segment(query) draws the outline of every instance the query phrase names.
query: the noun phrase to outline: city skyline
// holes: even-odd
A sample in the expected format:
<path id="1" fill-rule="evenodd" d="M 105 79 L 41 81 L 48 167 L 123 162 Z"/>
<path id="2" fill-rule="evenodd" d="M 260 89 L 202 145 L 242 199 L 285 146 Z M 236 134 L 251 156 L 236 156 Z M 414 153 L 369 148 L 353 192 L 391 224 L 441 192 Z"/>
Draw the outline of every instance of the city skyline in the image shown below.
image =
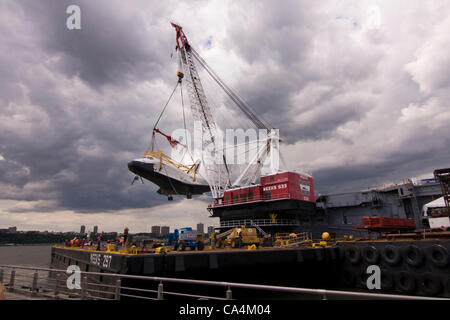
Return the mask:
<path id="1" fill-rule="evenodd" d="M 4 226 L 4 227 L 0 225 L 0 232 L 12 232 L 10 231 L 19 232 L 35 231 L 46 232 L 69 232 L 78 233 L 74 230 L 65 231 L 57 230 L 30 230 L 18 229 L 17 226 Z M 94 233 L 95 234 L 104 232 L 108 233 L 113 232 L 124 232 L 122 231 L 107 231 L 101 230 L 99 233 L 98 228 L 98 224 L 93 226 L 92 231 L 89 227 L 89 225 L 81 225 L 77 228 L 79 228 L 81 234 L 85 233 L 86 234 Z M 130 232 L 133 233 L 152 233 L 152 227 L 158 227 L 160 231 L 159 232 L 160 235 L 166 235 L 175 229 L 181 228 L 185 226 L 178 226 L 174 228 L 165 225 L 161 226 L 153 225 L 155 226 L 150 226 L 150 230 L 147 232 Z M 207 230 L 207 233 L 209 233 L 213 230 L 215 226 L 210 224 L 206 226 Z M 201 222 L 196 224 L 197 229 L 195 230 L 200 230 L 199 226 L 204 230 L 205 225 Z M 192 226 L 186 226 L 188 227 L 194 227 Z"/>

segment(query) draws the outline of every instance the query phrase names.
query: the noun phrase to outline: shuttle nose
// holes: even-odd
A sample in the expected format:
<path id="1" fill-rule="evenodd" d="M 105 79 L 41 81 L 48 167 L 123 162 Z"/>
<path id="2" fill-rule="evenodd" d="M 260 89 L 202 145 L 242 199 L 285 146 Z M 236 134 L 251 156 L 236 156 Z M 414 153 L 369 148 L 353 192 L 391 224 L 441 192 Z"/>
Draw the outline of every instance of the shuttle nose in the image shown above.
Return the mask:
<path id="1" fill-rule="evenodd" d="M 131 172 L 136 173 L 135 170 L 136 172 L 137 166 L 137 161 L 133 160 L 133 161 L 128 162 L 128 168 Z"/>
<path id="2" fill-rule="evenodd" d="M 153 164 L 140 161 L 136 160 L 133 160 L 128 163 L 128 167 L 130 171 L 138 175 L 144 174 L 149 172 L 153 171 Z"/>

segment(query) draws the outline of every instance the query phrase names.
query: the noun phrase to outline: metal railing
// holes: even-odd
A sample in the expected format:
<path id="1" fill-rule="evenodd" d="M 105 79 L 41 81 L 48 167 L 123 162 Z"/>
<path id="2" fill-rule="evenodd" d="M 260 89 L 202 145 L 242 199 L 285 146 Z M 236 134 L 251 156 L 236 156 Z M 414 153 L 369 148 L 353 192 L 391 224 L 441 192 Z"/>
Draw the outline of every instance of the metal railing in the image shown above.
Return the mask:
<path id="1" fill-rule="evenodd" d="M 290 233 L 278 234 L 276 237 L 276 239 L 285 240 L 290 240 L 290 242 L 300 242 L 308 240 L 312 240 L 312 238 L 308 232 L 302 232 L 300 233 Z"/>
<path id="2" fill-rule="evenodd" d="M 104 273 L 80 271 L 81 284 L 79 289 L 68 289 L 67 280 L 70 275 L 66 270 L 61 270 L 46 268 L 5 265 L 0 265 L 0 283 L 3 283 L 9 292 L 21 293 L 25 296 L 30 296 L 51 299 L 84 300 L 88 299 L 101 300 L 119 300 L 123 297 L 136 299 L 157 300 L 164 300 L 168 296 L 175 296 L 187 298 L 214 300 L 233 300 L 233 290 L 238 289 L 294 294 L 296 299 L 302 299 L 302 295 L 312 295 L 325 301 L 330 298 L 379 299 L 410 300 L 450 300 L 443 298 L 438 298 L 362 292 L 344 291 L 276 286 L 199 280 L 171 278 Z M 198 293 L 198 287 L 208 287 L 208 293 L 212 287 L 223 288 L 223 294 L 219 296 L 201 295 L 197 293 L 176 292 L 164 290 L 164 284 L 194 285 Z M 150 284 L 145 283 L 145 288 L 123 285 L 124 280 L 138 280 L 141 285 L 147 280 Z M 100 276 L 103 281 L 94 280 Z M 9 269 L 9 276 L 4 272 Z"/>
<path id="3" fill-rule="evenodd" d="M 243 219 L 241 220 L 235 220 L 221 221 L 220 223 L 220 227 L 227 227 L 248 226 L 274 226 L 274 225 L 278 226 L 287 225 L 298 225 L 298 223 L 293 219 L 276 219 L 275 221 L 271 219 Z"/>
<path id="4" fill-rule="evenodd" d="M 261 234 L 264 236 L 268 235 L 267 234 L 264 230 L 259 227 L 259 225 L 252 220 L 250 222 L 252 226 L 254 226 L 260 233 Z"/>

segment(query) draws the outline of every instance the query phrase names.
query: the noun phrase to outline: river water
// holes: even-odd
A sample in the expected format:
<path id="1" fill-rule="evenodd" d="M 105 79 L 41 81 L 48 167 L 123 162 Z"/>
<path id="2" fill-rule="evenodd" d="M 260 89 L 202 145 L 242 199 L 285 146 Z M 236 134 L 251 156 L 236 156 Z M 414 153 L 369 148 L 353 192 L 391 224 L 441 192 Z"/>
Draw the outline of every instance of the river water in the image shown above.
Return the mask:
<path id="1" fill-rule="evenodd" d="M 30 245 L 4 246 L 0 246 L 0 264 L 9 265 L 30 266 L 49 267 L 51 259 L 51 247 L 53 247 L 49 244 L 47 245 Z"/>
<path id="2" fill-rule="evenodd" d="M 0 246 L 0 265 L 10 265 L 32 267 L 36 267 L 49 268 L 51 260 L 51 251 L 52 245 L 48 244 L 46 245 L 28 245 Z M 27 291 L 29 291 L 34 281 L 33 280 L 35 270 L 15 268 L 14 287 Z M 37 287 L 40 292 L 47 291 L 55 286 L 49 277 L 49 273 L 46 271 L 38 271 L 38 276 Z M 5 267 L 7 268 L 1 268 L 2 274 L 1 272 L 3 283 L 10 283 L 11 275 L 13 269 Z"/>

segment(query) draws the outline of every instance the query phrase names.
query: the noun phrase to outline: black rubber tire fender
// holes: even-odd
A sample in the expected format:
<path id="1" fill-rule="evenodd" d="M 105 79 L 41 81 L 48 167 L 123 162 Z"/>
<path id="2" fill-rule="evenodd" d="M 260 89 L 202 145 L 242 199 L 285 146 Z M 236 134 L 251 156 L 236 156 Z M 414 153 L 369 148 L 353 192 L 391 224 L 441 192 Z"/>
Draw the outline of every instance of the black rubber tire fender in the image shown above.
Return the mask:
<path id="1" fill-rule="evenodd" d="M 420 266 L 423 263 L 424 259 L 424 255 L 422 251 L 422 249 L 415 245 L 407 245 L 402 252 L 403 258 L 407 264 L 416 267 Z"/>
<path id="2" fill-rule="evenodd" d="M 379 260 L 380 256 L 380 254 L 378 250 L 375 246 L 371 245 L 364 247 L 363 250 L 362 254 L 365 261 L 371 265 L 373 264 L 377 264 Z"/>
<path id="3" fill-rule="evenodd" d="M 449 292 L 450 294 L 450 277 L 448 277 L 447 280 L 447 292 Z"/>
<path id="4" fill-rule="evenodd" d="M 395 265 L 399 263 L 401 259 L 401 256 L 398 247 L 391 245 L 386 245 L 382 253 L 383 259 L 384 260 L 389 264 L 391 265 Z"/>
<path id="5" fill-rule="evenodd" d="M 204 243 L 200 241 L 200 242 L 197 243 L 197 248 L 200 252 L 201 251 L 204 249 Z"/>
<path id="6" fill-rule="evenodd" d="M 394 287 L 394 278 L 392 272 L 391 272 L 386 269 L 381 269 L 381 289 L 384 291 L 389 291 L 393 289 Z"/>
<path id="7" fill-rule="evenodd" d="M 341 246 L 338 246 L 338 258 L 340 261 L 344 261 L 346 257 L 345 256 L 345 247 Z"/>
<path id="8" fill-rule="evenodd" d="M 448 265 L 450 261 L 450 256 L 448 251 L 446 247 L 443 246 L 438 244 L 434 244 L 429 249 L 430 257 L 429 257 L 431 261 L 435 266 L 443 268 L 448 266 Z"/>
<path id="9" fill-rule="evenodd" d="M 351 269 L 347 268 L 345 268 L 342 270 L 342 274 L 341 279 L 345 287 L 353 287 L 355 283 L 355 277 L 354 273 Z"/>
<path id="10" fill-rule="evenodd" d="M 416 288 L 416 280 L 414 276 L 410 273 L 406 271 L 401 271 L 395 275 L 396 285 L 397 288 L 404 293 L 408 293 L 410 294 L 414 292 Z"/>
<path id="11" fill-rule="evenodd" d="M 178 250 L 178 244 L 179 246 L 178 241 L 175 240 L 173 243 L 173 250 L 176 251 Z"/>
<path id="12" fill-rule="evenodd" d="M 419 283 L 419 285 L 421 289 L 425 294 L 430 296 L 434 296 L 438 295 L 441 291 L 442 289 L 442 285 L 439 277 L 429 272 L 426 272 L 420 276 Z"/>
<path id="13" fill-rule="evenodd" d="M 180 240 L 179 247 L 179 251 L 185 251 L 186 247 L 186 243 L 183 239 L 181 242 Z"/>
<path id="14" fill-rule="evenodd" d="M 368 289 L 367 286 L 367 280 L 370 275 L 369 273 L 368 275 L 366 271 L 367 267 L 365 267 L 361 269 L 359 276 L 360 284 L 363 289 Z"/>
<path id="15" fill-rule="evenodd" d="M 360 262 L 361 258 L 361 254 L 360 249 L 356 246 L 348 246 L 346 247 L 345 248 L 345 256 L 348 261 L 352 264 L 356 264 Z"/>

